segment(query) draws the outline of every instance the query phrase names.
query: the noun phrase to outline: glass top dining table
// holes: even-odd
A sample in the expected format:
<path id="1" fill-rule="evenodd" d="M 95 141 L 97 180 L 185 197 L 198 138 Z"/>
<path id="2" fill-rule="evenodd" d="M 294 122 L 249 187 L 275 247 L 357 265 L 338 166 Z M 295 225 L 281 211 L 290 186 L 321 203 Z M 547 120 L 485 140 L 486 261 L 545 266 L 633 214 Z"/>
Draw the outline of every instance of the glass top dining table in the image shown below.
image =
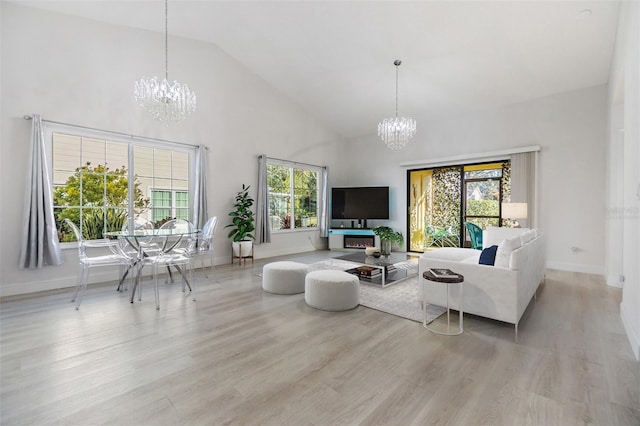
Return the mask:
<path id="1" fill-rule="evenodd" d="M 152 229 L 136 229 L 131 231 L 125 230 L 104 232 L 104 236 L 109 238 L 126 237 L 156 237 L 154 236 L 162 237 L 179 236 L 197 234 L 202 231 L 199 229 L 188 229 L 177 227 L 179 228 L 170 228 L 162 229 L 164 228 Z"/>
<path id="2" fill-rule="evenodd" d="M 162 241 L 162 244 L 157 244 L 153 246 L 156 252 L 159 248 L 162 252 L 166 253 L 178 246 L 184 237 L 190 237 L 198 234 L 202 231 L 200 229 L 172 228 L 160 229 L 136 229 L 131 231 L 125 230 L 103 232 L 105 238 L 115 239 L 116 238 L 125 238 L 133 248 L 139 251 L 142 256 L 148 255 L 145 251 L 145 247 L 149 247 L 146 243 L 154 239 Z"/>

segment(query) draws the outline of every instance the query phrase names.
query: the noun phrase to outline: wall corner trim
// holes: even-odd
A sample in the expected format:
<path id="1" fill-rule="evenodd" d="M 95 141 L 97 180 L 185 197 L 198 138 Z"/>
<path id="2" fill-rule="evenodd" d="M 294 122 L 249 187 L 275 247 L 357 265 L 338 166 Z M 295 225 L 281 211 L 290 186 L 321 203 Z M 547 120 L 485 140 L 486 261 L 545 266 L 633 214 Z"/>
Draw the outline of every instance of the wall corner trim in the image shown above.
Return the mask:
<path id="1" fill-rule="evenodd" d="M 640 361 L 640 331 L 633 328 L 632 324 L 633 324 L 632 318 L 630 316 L 631 313 L 626 311 L 622 302 L 620 305 L 620 315 L 622 322 L 624 328 L 628 339 L 631 346 L 632 351 L 635 357 L 636 361 Z"/>

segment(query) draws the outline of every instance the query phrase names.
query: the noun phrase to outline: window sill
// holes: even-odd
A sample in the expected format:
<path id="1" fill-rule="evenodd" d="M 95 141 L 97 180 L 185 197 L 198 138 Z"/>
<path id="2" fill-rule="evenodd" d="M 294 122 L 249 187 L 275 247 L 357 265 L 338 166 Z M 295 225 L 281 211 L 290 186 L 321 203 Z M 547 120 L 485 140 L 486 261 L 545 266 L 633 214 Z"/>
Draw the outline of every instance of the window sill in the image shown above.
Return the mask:
<path id="1" fill-rule="evenodd" d="M 61 250 L 77 250 L 78 248 L 77 242 L 61 242 L 60 245 Z M 89 244 L 93 241 L 102 241 L 100 240 L 86 240 L 87 244 Z M 87 247 L 91 249 L 101 248 L 103 247 Z M 106 246 L 104 246 L 104 248 L 109 248 Z"/>
<path id="2" fill-rule="evenodd" d="M 272 230 L 272 235 L 279 234 L 286 234 L 302 232 L 310 232 L 319 231 L 319 227 L 308 227 L 306 228 L 282 229 L 276 230 Z"/>

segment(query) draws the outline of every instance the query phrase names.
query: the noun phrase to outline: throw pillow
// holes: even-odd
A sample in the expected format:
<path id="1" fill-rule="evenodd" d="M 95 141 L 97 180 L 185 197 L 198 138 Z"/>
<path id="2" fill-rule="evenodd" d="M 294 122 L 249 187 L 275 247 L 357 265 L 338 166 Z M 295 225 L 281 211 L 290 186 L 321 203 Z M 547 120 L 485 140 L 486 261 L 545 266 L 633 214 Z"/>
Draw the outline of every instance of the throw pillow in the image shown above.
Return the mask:
<path id="1" fill-rule="evenodd" d="M 513 238 L 503 240 L 498 246 L 496 257 L 494 265 L 496 266 L 508 268 L 510 260 L 511 254 L 513 251 L 521 247 L 521 240 L 519 235 Z"/>
<path id="2" fill-rule="evenodd" d="M 492 266 L 494 265 L 498 247 L 497 245 L 491 245 L 493 246 L 483 249 L 480 255 L 479 262 L 479 264 L 488 265 Z"/>
<path id="3" fill-rule="evenodd" d="M 521 244 L 524 245 L 536 238 L 536 231 L 534 230 L 529 230 L 521 234 Z"/>

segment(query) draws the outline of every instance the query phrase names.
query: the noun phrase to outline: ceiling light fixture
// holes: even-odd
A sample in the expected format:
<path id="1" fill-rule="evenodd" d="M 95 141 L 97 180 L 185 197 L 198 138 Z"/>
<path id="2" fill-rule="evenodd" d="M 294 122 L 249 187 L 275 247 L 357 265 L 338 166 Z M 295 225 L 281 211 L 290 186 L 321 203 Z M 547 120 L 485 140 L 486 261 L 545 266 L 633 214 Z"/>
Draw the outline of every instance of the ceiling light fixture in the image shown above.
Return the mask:
<path id="1" fill-rule="evenodd" d="M 409 117 L 398 117 L 398 68 L 401 64 L 401 60 L 395 60 L 394 64 L 396 68 L 396 101 L 395 118 L 384 118 L 378 125 L 378 135 L 390 149 L 397 150 L 402 149 L 407 143 L 416 133 L 416 121 Z"/>
<path id="2" fill-rule="evenodd" d="M 134 93 L 135 98 L 143 108 L 152 114 L 157 120 L 165 122 L 178 122 L 187 117 L 196 109 L 196 93 L 190 90 L 188 84 L 182 84 L 176 81 L 170 84 L 168 80 L 168 0 L 165 0 L 165 78 L 161 81 L 155 76 L 149 79 L 143 78 L 135 82 Z"/>

